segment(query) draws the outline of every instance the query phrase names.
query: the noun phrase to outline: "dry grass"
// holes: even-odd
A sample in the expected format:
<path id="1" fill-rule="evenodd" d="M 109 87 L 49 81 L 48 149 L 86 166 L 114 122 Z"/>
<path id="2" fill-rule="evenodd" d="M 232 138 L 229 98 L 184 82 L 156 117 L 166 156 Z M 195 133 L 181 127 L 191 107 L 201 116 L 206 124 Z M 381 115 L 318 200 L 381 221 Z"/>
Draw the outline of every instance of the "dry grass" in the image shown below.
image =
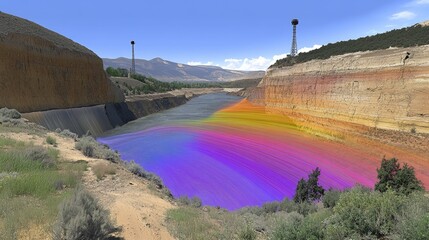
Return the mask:
<path id="1" fill-rule="evenodd" d="M 101 162 L 96 164 L 92 167 L 92 170 L 95 175 L 96 175 L 97 179 L 101 180 L 102 179 L 107 175 L 112 175 L 116 174 L 116 167 L 111 164 Z"/>
<path id="2" fill-rule="evenodd" d="M 0 179 L 0 239 L 31 239 L 48 239 L 51 231 L 51 224 L 53 223 L 58 212 L 58 205 L 74 191 L 74 188 L 80 180 L 80 177 L 83 171 L 83 163 L 66 163 L 59 161 L 59 153 L 58 149 L 46 148 L 29 143 L 15 140 L 0 136 Z M 29 231 L 31 227 L 31 238 L 20 236 Z M 44 237 L 37 238 L 39 235 Z M 34 228 L 37 233 L 33 232 Z"/>

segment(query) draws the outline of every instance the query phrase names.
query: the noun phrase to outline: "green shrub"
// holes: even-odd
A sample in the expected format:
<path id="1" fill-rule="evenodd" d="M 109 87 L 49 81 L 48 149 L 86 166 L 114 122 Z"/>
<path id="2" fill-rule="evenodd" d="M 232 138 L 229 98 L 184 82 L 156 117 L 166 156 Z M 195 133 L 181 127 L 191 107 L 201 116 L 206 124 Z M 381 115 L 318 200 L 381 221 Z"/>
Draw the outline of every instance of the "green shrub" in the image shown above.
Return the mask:
<path id="1" fill-rule="evenodd" d="M 324 222 L 327 218 L 331 216 L 332 212 L 329 210 L 325 209 L 308 215 L 303 220 L 299 226 L 297 234 L 299 240 L 300 239 L 314 239 L 314 240 L 318 239 L 322 239 L 326 238 L 324 237 L 326 225 Z"/>
<path id="2" fill-rule="evenodd" d="M 241 231 L 240 231 L 239 235 L 239 239 L 244 240 L 255 240 L 257 237 L 257 235 L 255 231 L 247 224 L 245 228 Z"/>
<path id="3" fill-rule="evenodd" d="M 62 136 L 74 139 L 74 140 L 78 139 L 78 135 L 75 133 L 74 133 L 67 129 L 62 130 L 59 128 L 58 128 L 54 131 L 60 134 Z"/>
<path id="4" fill-rule="evenodd" d="M 109 76 L 116 77 L 127 77 L 128 75 L 128 70 L 123 68 L 119 68 L 107 67 L 106 70 L 107 74 L 109 74 Z"/>
<path id="5" fill-rule="evenodd" d="M 368 190 L 361 187 L 354 187 L 351 191 L 341 194 L 340 198 L 336 205 L 333 209 L 338 222 L 332 224 L 337 224 L 351 230 L 350 232 L 355 232 L 361 236 L 371 236 L 379 238 L 387 236 L 391 234 L 396 224 L 395 218 L 402 207 L 404 202 L 404 197 L 396 194 L 392 191 L 388 191 L 384 193 L 368 191 Z"/>
<path id="6" fill-rule="evenodd" d="M 53 240 L 74 239 L 109 239 L 115 233 L 120 232 L 119 228 L 115 227 L 109 216 L 109 212 L 101 207 L 97 200 L 86 191 L 79 187 L 70 199 L 66 200 L 61 206 L 57 221 L 54 227 L 53 234 Z"/>
<path id="7" fill-rule="evenodd" d="M 59 152 L 58 151 L 58 150 L 49 149 L 49 150 L 40 146 L 31 146 L 22 150 L 17 154 L 21 155 L 24 158 L 29 160 L 32 161 L 40 162 L 45 168 L 50 168 L 54 166 L 55 166 L 55 162 L 58 157 Z"/>
<path id="8" fill-rule="evenodd" d="M 20 119 L 21 117 L 21 115 L 17 110 L 13 109 L 4 108 L 0 108 L 0 122 L 10 121 L 12 119 Z"/>
<path id="9" fill-rule="evenodd" d="M 57 142 L 55 138 L 51 136 L 47 136 L 46 141 L 46 143 L 50 145 L 57 146 Z"/>
<path id="10" fill-rule="evenodd" d="M 296 239 L 302 240 L 313 239 L 315 240 L 320 239 L 324 239 L 325 229 L 325 225 L 324 221 L 332 215 L 331 211 L 327 210 L 321 210 L 321 211 L 313 213 L 305 217 L 294 212 L 290 213 L 290 217 L 280 222 L 279 226 L 276 229 L 273 234 L 273 239 L 280 239 L 284 240 L 291 239 L 298 240 Z"/>
<path id="11" fill-rule="evenodd" d="M 331 208 L 335 207 L 335 206 L 339 199 L 342 191 L 334 189 L 329 189 L 324 195 L 322 199 L 323 205 L 326 208 Z"/>
<path id="12" fill-rule="evenodd" d="M 299 227 L 304 218 L 303 216 L 296 212 L 291 212 L 284 220 L 280 222 L 278 226 L 275 229 L 272 235 L 272 239 L 277 240 L 294 240 L 298 239 L 297 232 L 297 231 Z"/>
<path id="13" fill-rule="evenodd" d="M 181 196 L 177 199 L 177 203 L 178 201 L 179 205 L 184 206 L 188 206 L 190 205 L 190 201 L 189 197 L 185 196 Z"/>
<path id="14" fill-rule="evenodd" d="M 140 177 L 146 178 L 147 172 L 139 165 L 133 160 L 132 160 L 128 162 L 126 162 L 126 168 L 132 173 Z"/>
<path id="15" fill-rule="evenodd" d="M 77 143 L 76 141 L 75 147 L 76 149 L 81 151 L 85 156 L 90 157 L 96 157 L 95 154 L 95 150 L 98 146 L 97 142 L 93 138 L 88 136 L 84 136 L 84 137 L 78 139 Z"/>
<path id="16" fill-rule="evenodd" d="M 280 203 L 276 201 L 274 201 L 272 202 L 266 203 L 262 205 L 262 208 L 265 213 L 274 213 L 280 210 L 281 209 L 280 207 Z"/>
<path id="17" fill-rule="evenodd" d="M 104 159 L 114 162 L 119 162 L 120 159 L 118 153 L 117 153 L 110 149 L 105 145 L 103 145 L 97 142 L 93 137 L 89 136 L 85 136 L 83 137 L 78 139 L 76 143 L 75 142 L 75 147 L 76 149 L 81 151 L 85 156 L 90 157 Z"/>
<path id="18" fill-rule="evenodd" d="M 297 204 L 297 212 L 305 216 L 307 216 L 309 214 L 316 212 L 318 209 L 316 204 L 307 202 L 305 202 Z"/>
<path id="19" fill-rule="evenodd" d="M 353 231 L 346 227 L 340 224 L 329 224 L 329 222 L 326 226 L 325 235 L 325 239 L 334 240 L 354 239 L 361 239 L 358 234 L 354 233 Z"/>
<path id="20" fill-rule="evenodd" d="M 93 171 L 97 178 L 97 179 L 101 180 L 102 179 L 107 175 L 112 175 L 116 174 L 116 169 L 114 166 L 104 163 L 96 163 L 92 168 Z"/>
<path id="21" fill-rule="evenodd" d="M 191 197 L 190 204 L 191 206 L 197 208 L 201 207 L 202 206 L 202 202 L 201 199 L 195 196 L 192 199 Z"/>
<path id="22" fill-rule="evenodd" d="M 292 212 L 298 212 L 298 204 L 291 200 L 287 198 L 285 198 L 281 203 L 280 201 L 280 206 L 279 206 L 281 211 L 284 211 L 289 213 Z"/>
<path id="23" fill-rule="evenodd" d="M 429 198 L 419 193 L 410 195 L 407 199 L 403 209 L 399 212 L 397 216 L 397 220 L 396 231 L 400 239 L 409 240 L 418 240 L 429 239 Z"/>
<path id="24" fill-rule="evenodd" d="M 201 199 L 195 196 L 191 198 L 190 198 L 187 196 L 180 196 L 180 197 L 176 199 L 178 204 L 181 206 L 190 206 L 196 208 L 200 208 L 202 206 L 202 202 Z"/>
<path id="25" fill-rule="evenodd" d="M 99 158 L 100 158 L 111 161 L 112 162 L 118 163 L 120 158 L 119 157 L 118 153 L 110 149 L 106 146 L 100 146 L 102 147 L 98 148 L 99 154 L 98 153 Z"/>
<path id="26" fill-rule="evenodd" d="M 159 189 L 167 189 L 164 185 L 161 178 L 158 176 L 152 173 L 148 172 L 132 160 L 130 162 L 126 162 L 126 168 L 132 173 L 140 177 L 144 178 L 148 180 L 152 183 Z M 171 194 L 172 193 L 168 192 L 165 194 L 170 196 Z"/>

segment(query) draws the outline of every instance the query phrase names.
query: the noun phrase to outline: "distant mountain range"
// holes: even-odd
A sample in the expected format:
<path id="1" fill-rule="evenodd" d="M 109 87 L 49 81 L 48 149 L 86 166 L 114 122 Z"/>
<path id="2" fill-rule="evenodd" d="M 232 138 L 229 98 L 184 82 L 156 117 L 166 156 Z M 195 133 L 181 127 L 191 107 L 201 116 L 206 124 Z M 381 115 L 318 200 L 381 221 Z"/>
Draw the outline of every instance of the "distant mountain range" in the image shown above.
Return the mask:
<path id="1" fill-rule="evenodd" d="M 171 82 L 176 81 L 231 81 L 235 80 L 246 79 L 262 78 L 266 72 L 262 71 L 245 71 L 229 70 L 214 66 L 194 66 L 172 62 L 159 58 L 155 58 L 151 60 L 135 59 L 137 73 L 153 77 L 161 81 Z M 125 58 L 119 58 L 113 59 L 103 58 L 104 68 L 110 67 L 130 69 L 131 65 L 131 59 Z"/>

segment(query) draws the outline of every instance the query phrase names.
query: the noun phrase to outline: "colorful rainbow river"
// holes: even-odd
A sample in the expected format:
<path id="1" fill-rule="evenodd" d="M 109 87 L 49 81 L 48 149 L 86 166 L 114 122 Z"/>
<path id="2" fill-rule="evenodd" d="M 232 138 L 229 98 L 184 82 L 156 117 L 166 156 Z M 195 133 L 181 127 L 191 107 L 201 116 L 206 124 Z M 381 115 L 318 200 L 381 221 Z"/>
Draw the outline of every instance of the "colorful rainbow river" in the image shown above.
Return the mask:
<path id="1" fill-rule="evenodd" d="M 198 196 L 205 205 L 218 206 L 233 210 L 246 206 L 259 206 L 268 201 L 281 200 L 286 197 L 292 198 L 298 181 L 318 166 L 321 170 L 320 182 L 327 189 L 331 187 L 339 189 L 351 187 L 357 183 L 371 187 L 376 182 L 376 169 L 383 155 L 373 156 L 336 141 L 330 141 L 302 131 L 283 116 L 265 114 L 263 109 L 252 105 L 243 99 L 240 103 L 226 108 L 201 121 L 156 127 L 137 132 L 97 139 L 101 142 L 107 144 L 120 152 L 123 159 L 134 160 L 146 169 L 159 175 L 175 197 L 183 196 Z M 429 177 L 425 176 L 426 187 L 429 181 Z"/>

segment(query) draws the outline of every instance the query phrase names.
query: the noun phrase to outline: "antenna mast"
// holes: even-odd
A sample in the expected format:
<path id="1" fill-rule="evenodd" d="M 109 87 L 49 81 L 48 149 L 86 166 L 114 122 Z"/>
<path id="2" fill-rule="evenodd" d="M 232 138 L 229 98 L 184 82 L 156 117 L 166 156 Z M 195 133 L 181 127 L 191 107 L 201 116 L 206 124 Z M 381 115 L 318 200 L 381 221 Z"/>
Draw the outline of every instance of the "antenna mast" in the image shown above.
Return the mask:
<path id="1" fill-rule="evenodd" d="M 297 46 L 296 35 L 296 27 L 298 24 L 298 19 L 294 19 L 291 21 L 293 28 L 293 34 L 292 45 L 290 54 L 293 58 L 294 57 L 298 54 Z"/>
<path id="2" fill-rule="evenodd" d="M 134 46 L 135 42 L 133 41 L 131 41 L 132 49 L 132 65 L 130 73 L 132 75 L 136 73 L 135 70 L 135 59 L 134 50 Z"/>

